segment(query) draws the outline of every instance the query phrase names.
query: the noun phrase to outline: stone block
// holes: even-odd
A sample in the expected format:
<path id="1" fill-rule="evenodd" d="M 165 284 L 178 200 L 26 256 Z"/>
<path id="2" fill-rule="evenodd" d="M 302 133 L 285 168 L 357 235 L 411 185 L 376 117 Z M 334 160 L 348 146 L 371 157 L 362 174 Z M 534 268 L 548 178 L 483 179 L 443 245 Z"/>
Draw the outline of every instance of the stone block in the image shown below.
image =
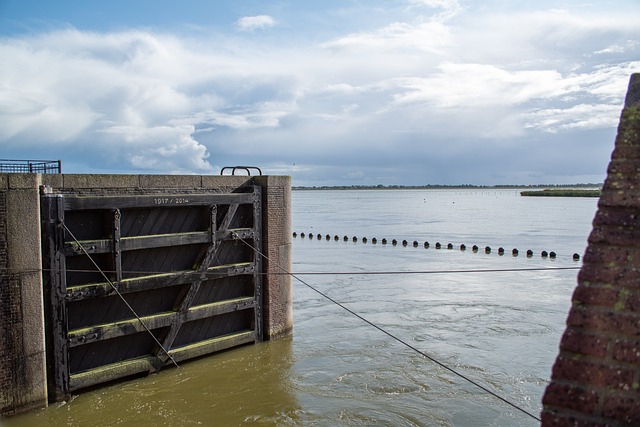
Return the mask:
<path id="1" fill-rule="evenodd" d="M 161 189 L 168 188 L 191 189 L 202 188 L 202 181 L 201 176 L 197 175 L 140 175 L 139 178 L 140 187 L 146 189 Z"/>
<path id="2" fill-rule="evenodd" d="M 121 175 L 99 174 L 63 174 L 63 189 L 70 189 L 79 188 L 86 189 L 119 188 L 136 188 L 140 186 L 139 177 L 138 175 Z"/>

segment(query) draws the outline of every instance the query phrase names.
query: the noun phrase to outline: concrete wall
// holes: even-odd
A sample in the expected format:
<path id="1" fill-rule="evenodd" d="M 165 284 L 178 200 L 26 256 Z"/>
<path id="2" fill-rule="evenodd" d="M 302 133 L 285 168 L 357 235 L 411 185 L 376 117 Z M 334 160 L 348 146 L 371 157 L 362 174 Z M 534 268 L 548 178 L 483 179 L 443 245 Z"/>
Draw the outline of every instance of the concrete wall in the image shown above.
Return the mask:
<path id="1" fill-rule="evenodd" d="M 45 405 L 47 401 L 43 302 L 42 289 L 39 197 L 40 175 L 32 174 L 9 174 L 0 176 L 0 210 L 5 212 L 0 218 L 0 288 L 0 390 L 0 414 L 10 414 L 23 412 Z"/>
<path id="2" fill-rule="evenodd" d="M 0 178 L 0 343 L 0 414 L 7 415 L 20 413 L 47 405 L 46 357 L 45 351 L 40 221 L 40 190 L 46 186 L 54 192 L 100 195 L 121 193 L 130 190 L 167 190 L 221 193 L 228 192 L 247 184 L 260 185 L 263 195 L 263 251 L 270 261 L 262 261 L 267 274 L 263 282 L 265 339 L 291 334 L 292 328 L 291 281 L 290 276 L 280 274 L 283 268 L 291 271 L 291 182 L 289 177 L 123 175 L 76 175 L 2 174 Z"/>
<path id="3" fill-rule="evenodd" d="M 573 295 L 573 304 L 567 320 L 567 327 L 561 341 L 559 354 L 553 367 L 552 378 L 543 398 L 542 426 L 582 426 L 587 427 L 640 425 L 640 74 L 634 74 L 631 79 L 608 172 L 578 279 L 578 285 Z"/>

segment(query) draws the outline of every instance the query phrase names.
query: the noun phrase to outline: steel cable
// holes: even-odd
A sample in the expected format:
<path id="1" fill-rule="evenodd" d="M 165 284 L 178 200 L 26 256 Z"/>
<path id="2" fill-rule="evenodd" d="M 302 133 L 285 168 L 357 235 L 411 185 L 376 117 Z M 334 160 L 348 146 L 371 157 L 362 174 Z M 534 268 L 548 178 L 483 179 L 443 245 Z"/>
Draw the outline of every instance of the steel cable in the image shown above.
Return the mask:
<path id="1" fill-rule="evenodd" d="M 444 369 L 450 372 L 510 406 L 541 423 L 540 418 L 494 392 L 470 378 L 441 362 L 379 326 L 370 321 L 341 303 L 335 300 L 300 278 L 296 274 L 289 272 L 283 267 L 277 263 L 275 265 L 286 274 L 290 276 L 320 295 L 329 301 L 343 309 L 355 317 L 400 343 Z M 248 246 L 266 260 L 272 262 L 266 255 L 233 232 L 234 237 Z"/>

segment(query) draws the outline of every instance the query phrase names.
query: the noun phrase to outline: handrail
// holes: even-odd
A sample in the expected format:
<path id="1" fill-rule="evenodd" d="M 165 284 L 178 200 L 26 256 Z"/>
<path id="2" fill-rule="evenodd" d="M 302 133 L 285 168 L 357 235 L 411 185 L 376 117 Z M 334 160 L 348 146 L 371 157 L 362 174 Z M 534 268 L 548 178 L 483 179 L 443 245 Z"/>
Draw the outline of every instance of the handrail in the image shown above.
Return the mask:
<path id="1" fill-rule="evenodd" d="M 0 173 L 57 173 L 57 174 L 61 173 L 61 160 L 24 160 L 4 159 L 0 159 Z"/>
<path id="2" fill-rule="evenodd" d="M 260 168 L 259 167 L 251 166 L 226 166 L 221 169 L 220 175 L 224 175 L 224 171 L 230 169 L 231 169 L 231 175 L 235 175 L 236 170 L 241 169 L 239 170 L 244 170 L 247 172 L 248 176 L 251 176 L 251 170 L 257 170 L 259 175 L 262 176 L 262 172 Z"/>

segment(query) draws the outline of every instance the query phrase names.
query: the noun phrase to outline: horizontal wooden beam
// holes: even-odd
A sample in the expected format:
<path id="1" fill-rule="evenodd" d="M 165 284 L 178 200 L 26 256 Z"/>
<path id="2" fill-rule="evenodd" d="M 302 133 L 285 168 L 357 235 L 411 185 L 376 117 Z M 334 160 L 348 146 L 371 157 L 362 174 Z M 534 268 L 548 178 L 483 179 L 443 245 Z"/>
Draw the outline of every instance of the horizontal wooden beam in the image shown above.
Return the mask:
<path id="1" fill-rule="evenodd" d="M 229 277 L 248 274 L 253 274 L 256 270 L 254 263 L 250 262 L 237 263 L 210 267 L 206 271 L 200 272 L 191 270 L 149 275 L 135 278 L 125 279 L 114 284 L 121 294 L 143 291 L 185 284 L 203 280 L 213 280 L 225 277 Z M 117 294 L 108 282 L 101 282 L 99 283 L 89 284 L 71 287 L 67 287 L 66 296 L 66 301 L 76 301 L 100 297 L 104 297 Z"/>
<path id="2" fill-rule="evenodd" d="M 151 235 L 124 237 L 120 238 L 120 251 L 126 251 L 186 245 L 211 243 L 212 239 L 210 231 L 200 231 L 198 232 L 191 232 Z M 97 239 L 95 240 L 69 241 L 65 242 L 63 253 L 66 256 L 75 256 L 84 255 L 85 250 L 88 254 L 112 253 L 114 245 L 112 239 Z M 217 231 L 215 233 L 215 241 L 233 240 L 237 238 L 244 239 L 253 239 L 255 236 L 255 230 L 247 228 L 240 228 Z"/>
<path id="3" fill-rule="evenodd" d="M 149 372 L 154 369 L 153 363 L 157 361 L 157 356 L 147 356 L 102 366 L 98 368 L 75 374 L 71 374 L 69 378 L 69 389 L 72 391 L 98 384 L 123 378 L 129 376 L 145 372 Z M 176 362 L 178 362 L 249 343 L 254 343 L 256 339 L 255 331 L 243 331 L 226 335 L 203 341 L 176 349 L 168 352 Z M 165 365 L 173 364 L 169 359 Z"/>
<path id="4" fill-rule="evenodd" d="M 150 372 L 153 368 L 153 363 L 157 358 L 154 356 L 145 356 L 116 363 L 102 366 L 98 368 L 75 374 L 71 374 L 69 378 L 69 391 L 73 391 L 106 382 L 145 372 Z"/>
<path id="5" fill-rule="evenodd" d="M 169 351 L 174 360 L 177 362 L 197 357 L 245 344 L 256 342 L 256 332 L 252 330 L 247 330 L 199 342 Z"/>
<path id="6" fill-rule="evenodd" d="M 183 319 L 176 319 L 182 315 L 178 312 L 167 312 L 141 317 L 142 322 L 150 330 L 169 326 L 176 321 L 181 323 L 215 316 L 227 313 L 241 310 L 252 309 L 256 307 L 256 303 L 253 296 L 237 298 L 191 307 L 186 314 Z M 108 324 L 97 325 L 69 331 L 67 335 L 67 339 L 69 347 L 74 347 L 108 339 L 115 338 L 140 332 L 145 332 L 146 329 L 138 319 L 134 318 L 126 320 Z"/>
<path id="7" fill-rule="evenodd" d="M 185 245 L 211 243 L 211 233 L 207 231 L 192 232 L 152 235 L 125 237 L 120 237 L 120 250 L 125 251 Z M 85 250 L 88 254 L 104 253 L 109 253 L 113 252 L 113 239 L 100 239 L 98 240 L 70 241 L 65 243 L 63 252 L 65 256 L 83 255 Z"/>

